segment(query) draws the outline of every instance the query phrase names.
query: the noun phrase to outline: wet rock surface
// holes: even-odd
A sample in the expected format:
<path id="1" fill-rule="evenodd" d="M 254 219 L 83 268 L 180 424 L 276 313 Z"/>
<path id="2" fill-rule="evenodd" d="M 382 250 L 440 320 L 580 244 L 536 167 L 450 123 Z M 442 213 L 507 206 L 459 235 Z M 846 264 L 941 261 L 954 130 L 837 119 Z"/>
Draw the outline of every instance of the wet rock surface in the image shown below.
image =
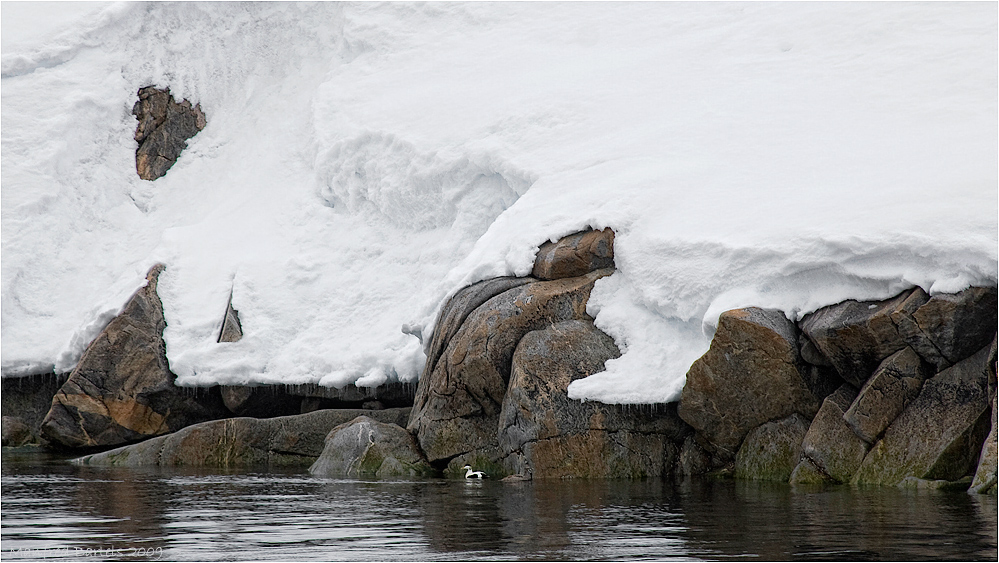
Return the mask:
<path id="1" fill-rule="evenodd" d="M 436 473 L 421 453 L 414 437 L 398 424 L 380 422 L 368 416 L 360 416 L 331 430 L 326 438 L 323 452 L 309 470 L 313 475 L 329 477 L 404 477 L 432 475 Z"/>
<path id="2" fill-rule="evenodd" d="M 188 466 L 230 468 L 265 466 L 311 466 L 323 452 L 326 438 L 332 429 L 359 416 L 367 416 L 378 421 L 395 424 L 404 423 L 409 416 L 409 409 L 388 409 L 380 411 L 369 411 L 350 409 L 330 409 L 294 416 L 259 419 L 244 417 L 211 421 L 188 427 L 171 434 L 150 439 L 143 442 L 75 459 L 75 463 L 87 465 L 138 466 Z"/>

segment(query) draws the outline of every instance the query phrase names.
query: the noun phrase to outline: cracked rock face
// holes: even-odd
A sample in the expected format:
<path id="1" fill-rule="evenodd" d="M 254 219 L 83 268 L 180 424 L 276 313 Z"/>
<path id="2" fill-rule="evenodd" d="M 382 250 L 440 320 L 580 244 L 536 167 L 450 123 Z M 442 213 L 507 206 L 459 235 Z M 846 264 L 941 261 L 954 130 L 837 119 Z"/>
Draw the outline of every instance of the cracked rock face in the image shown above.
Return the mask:
<path id="1" fill-rule="evenodd" d="M 610 274 L 612 270 L 600 270 L 583 276 L 545 282 L 534 282 L 509 289 L 489 299 L 470 313 L 446 345 L 432 371 L 425 371 L 420 381 L 408 430 L 416 435 L 430 463 L 454 465 L 467 463 L 488 469 L 499 459 L 497 432 L 500 411 L 509 378 L 514 350 L 524 334 L 564 320 L 587 319 L 586 303 L 595 280 Z M 443 310 L 440 317 L 446 318 L 449 311 Z"/>
<path id="2" fill-rule="evenodd" d="M 612 339 L 586 320 L 569 320 L 527 334 L 519 343 L 513 357 L 512 374 L 500 417 L 499 439 L 507 468 L 512 472 L 540 478 L 639 478 L 668 475 L 674 467 L 682 440 L 689 429 L 668 406 L 658 410 L 629 409 L 623 406 L 573 400 L 568 397 L 567 388 L 571 382 L 604 370 L 605 361 L 621 355 Z"/>
<path id="3" fill-rule="evenodd" d="M 206 118 L 199 105 L 192 106 L 188 100 L 176 102 L 168 89 L 163 90 L 152 87 L 145 87 L 138 91 L 139 100 L 134 104 L 132 112 L 139 121 L 134 137 L 139 144 L 136 154 L 136 167 L 138 175 L 145 180 L 154 180 L 164 175 L 174 164 L 181 153 L 187 146 L 186 141 L 205 127 Z"/>
<path id="4" fill-rule="evenodd" d="M 202 392 L 200 397 L 174 385 L 175 375 L 169 370 L 162 333 L 166 325 L 161 302 L 157 294 L 157 280 L 164 267 L 158 264 L 147 274 L 147 285 L 136 292 L 123 309 L 88 347 L 77 366 L 52 399 L 51 407 L 41 425 L 41 435 L 51 443 L 65 447 L 101 447 L 116 446 L 170 432 L 195 423 L 224 416 L 224 409 L 218 396 Z"/>
<path id="5" fill-rule="evenodd" d="M 113 450 L 79 458 L 73 462 L 84 465 L 137 466 L 193 466 L 227 468 L 263 466 L 292 466 L 307 467 L 316 461 L 325 448 L 325 439 L 332 429 L 363 415 L 382 422 L 397 424 L 405 422 L 409 414 L 409 408 L 369 411 L 351 409 L 323 410 L 301 415 L 259 419 L 245 417 L 211 421 L 187 427 L 177 432 Z"/>
<path id="6" fill-rule="evenodd" d="M 692 364 L 682 394 L 679 410 L 679 416 L 696 430 L 700 439 L 720 454 L 733 457 L 748 432 L 764 423 L 787 417 L 796 412 L 810 420 L 818 410 L 819 402 L 800 373 L 803 363 L 800 358 L 795 327 L 780 311 L 745 307 L 720 314 L 718 328 L 707 353 Z"/>

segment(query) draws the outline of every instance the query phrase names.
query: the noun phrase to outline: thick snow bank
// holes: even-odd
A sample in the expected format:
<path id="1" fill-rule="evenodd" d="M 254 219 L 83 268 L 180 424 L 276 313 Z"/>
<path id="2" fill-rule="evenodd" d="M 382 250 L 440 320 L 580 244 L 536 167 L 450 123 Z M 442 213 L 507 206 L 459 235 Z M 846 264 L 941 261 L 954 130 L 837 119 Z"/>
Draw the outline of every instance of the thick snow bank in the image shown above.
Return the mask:
<path id="1" fill-rule="evenodd" d="M 719 312 L 742 305 L 776 306 L 795 316 L 847 298 L 882 298 L 915 284 L 937 293 L 997 282 L 997 36 L 995 4 L 685 4 L 183 4 L 117 4 L 81 15 L 71 27 L 5 48 L 2 56 L 3 374 L 71 368 L 84 348 L 157 260 L 168 264 L 159 284 L 167 315 L 166 350 L 180 383 L 272 382 L 373 385 L 418 377 L 424 358 L 415 331 L 428 335 L 441 301 L 463 285 L 489 276 L 529 273 L 537 245 L 588 226 L 615 228 L 617 273 L 597 283 L 589 310 L 626 352 L 602 373 L 572 384 L 571 396 L 613 402 L 646 402 L 676 398 L 689 364 L 706 350 Z M 138 88 L 153 83 L 203 106 L 209 121 L 164 179 L 145 183 L 134 174 L 134 120 L 129 112 Z M 230 290 L 246 335 L 239 343 L 215 343 Z"/>

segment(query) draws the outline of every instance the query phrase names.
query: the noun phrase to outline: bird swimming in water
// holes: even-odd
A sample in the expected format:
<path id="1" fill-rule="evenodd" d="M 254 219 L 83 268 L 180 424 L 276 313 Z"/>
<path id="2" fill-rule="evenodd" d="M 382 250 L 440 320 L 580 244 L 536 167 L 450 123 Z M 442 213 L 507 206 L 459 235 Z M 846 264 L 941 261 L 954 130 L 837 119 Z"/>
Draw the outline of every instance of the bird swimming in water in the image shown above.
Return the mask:
<path id="1" fill-rule="evenodd" d="M 483 479 L 488 477 L 484 472 L 480 471 L 473 471 L 470 465 L 466 465 L 461 468 L 466 470 L 465 479 Z"/>

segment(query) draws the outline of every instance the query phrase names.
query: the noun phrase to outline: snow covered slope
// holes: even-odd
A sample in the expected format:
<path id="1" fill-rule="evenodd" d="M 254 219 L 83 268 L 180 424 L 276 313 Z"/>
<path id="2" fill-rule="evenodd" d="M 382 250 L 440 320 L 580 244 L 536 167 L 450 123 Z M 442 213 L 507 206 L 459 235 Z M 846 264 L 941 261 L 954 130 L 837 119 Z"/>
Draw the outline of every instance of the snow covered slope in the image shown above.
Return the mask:
<path id="1" fill-rule="evenodd" d="M 481 278 L 528 274 L 539 244 L 586 227 L 615 228 L 617 273 L 597 283 L 589 311 L 625 352 L 602 373 L 572 384 L 571 396 L 626 404 L 676 398 L 690 363 L 706 350 L 719 312 L 736 306 L 778 307 L 795 316 L 847 298 L 883 298 L 915 284 L 937 293 L 997 282 L 997 6 L 993 3 L 789 3 L 213 4 L 124 3 L 80 11 L 30 32 L 6 38 L 11 14 L 3 4 L 2 103 L 2 362 L 4 376 L 68 369 L 157 261 L 168 265 L 159 283 L 167 317 L 167 353 L 180 385 L 269 382 L 376 385 L 387 380 L 415 381 L 425 359 L 416 332 L 430 332 L 437 308 L 450 293 Z M 139 87 L 158 85 L 201 105 L 209 120 L 166 176 L 151 183 L 135 175 L 132 105 Z M 238 343 L 215 343 L 230 290 L 245 333 Z"/>

